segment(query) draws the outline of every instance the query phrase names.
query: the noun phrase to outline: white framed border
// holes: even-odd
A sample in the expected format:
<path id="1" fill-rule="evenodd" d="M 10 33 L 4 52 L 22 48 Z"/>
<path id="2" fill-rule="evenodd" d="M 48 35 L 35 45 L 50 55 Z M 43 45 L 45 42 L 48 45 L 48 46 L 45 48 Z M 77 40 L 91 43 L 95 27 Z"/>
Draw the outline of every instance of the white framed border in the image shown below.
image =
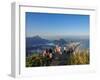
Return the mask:
<path id="1" fill-rule="evenodd" d="M 45 6 L 38 6 L 28 3 L 12 3 L 12 34 L 11 32 L 12 36 L 12 56 L 11 54 L 12 59 L 11 66 L 12 66 L 11 71 L 11 75 L 15 77 L 28 76 L 34 76 L 45 75 L 43 76 L 48 75 L 60 75 L 72 73 L 89 73 L 93 72 L 94 74 L 96 66 L 95 63 L 96 65 L 95 59 L 96 61 L 96 56 L 94 55 L 95 51 L 95 43 L 94 43 L 96 35 L 95 30 L 96 32 L 95 24 L 96 18 L 95 20 L 96 14 L 95 16 L 96 12 L 96 9 L 94 8 L 89 8 L 76 6 L 76 7 L 69 6 L 63 7 L 58 6 L 60 7 L 47 6 L 43 5 Z M 25 65 L 25 12 L 35 12 L 48 13 L 65 14 L 77 14 L 86 15 L 90 15 L 90 64 L 88 65 L 77 65 L 63 66 L 59 66 L 41 67 L 26 68 Z"/>

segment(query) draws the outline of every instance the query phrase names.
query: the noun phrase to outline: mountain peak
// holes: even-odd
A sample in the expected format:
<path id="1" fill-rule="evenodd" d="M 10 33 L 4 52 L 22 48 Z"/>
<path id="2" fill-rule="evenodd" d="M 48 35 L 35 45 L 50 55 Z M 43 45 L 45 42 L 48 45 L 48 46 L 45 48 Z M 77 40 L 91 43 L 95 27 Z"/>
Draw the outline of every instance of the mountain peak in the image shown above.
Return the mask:
<path id="1" fill-rule="evenodd" d="M 33 38 L 37 39 L 41 39 L 42 38 L 38 35 L 34 36 Z"/>

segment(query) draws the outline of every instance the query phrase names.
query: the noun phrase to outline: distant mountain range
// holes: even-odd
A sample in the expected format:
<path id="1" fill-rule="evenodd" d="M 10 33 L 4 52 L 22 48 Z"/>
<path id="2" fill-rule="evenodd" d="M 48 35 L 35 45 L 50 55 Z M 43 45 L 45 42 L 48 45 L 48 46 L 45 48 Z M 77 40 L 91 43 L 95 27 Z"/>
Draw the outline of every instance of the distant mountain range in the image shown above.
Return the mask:
<path id="1" fill-rule="evenodd" d="M 54 40 L 50 40 L 44 39 L 39 36 L 36 36 L 32 37 L 27 37 L 26 40 L 26 44 L 27 46 L 38 45 L 36 46 L 40 45 L 44 45 L 50 43 L 52 43 L 56 45 L 56 44 L 63 45 L 61 44 L 66 44 L 66 41 L 64 39 Z"/>
<path id="2" fill-rule="evenodd" d="M 84 49 L 90 48 L 89 47 L 89 39 L 68 39 L 70 38 L 66 39 L 63 39 L 63 38 L 55 40 L 50 40 L 42 38 L 39 36 L 35 36 L 33 37 L 27 37 L 26 40 L 26 55 L 30 54 L 31 53 L 36 52 L 40 53 L 42 51 L 47 48 L 50 49 L 51 47 L 51 49 L 55 47 L 55 45 L 60 45 L 61 48 L 62 46 L 62 48 L 70 43 L 74 43 L 72 42 L 76 43 L 74 42 L 80 42 L 80 47 Z"/>
<path id="3" fill-rule="evenodd" d="M 26 44 L 27 46 L 36 45 L 43 45 L 49 43 L 50 41 L 42 38 L 39 36 L 35 36 L 33 37 L 27 37 L 26 40 Z"/>
<path id="4" fill-rule="evenodd" d="M 64 39 L 60 39 L 58 40 L 54 40 L 53 43 L 55 44 L 59 44 L 60 46 L 66 44 L 67 43 Z"/>

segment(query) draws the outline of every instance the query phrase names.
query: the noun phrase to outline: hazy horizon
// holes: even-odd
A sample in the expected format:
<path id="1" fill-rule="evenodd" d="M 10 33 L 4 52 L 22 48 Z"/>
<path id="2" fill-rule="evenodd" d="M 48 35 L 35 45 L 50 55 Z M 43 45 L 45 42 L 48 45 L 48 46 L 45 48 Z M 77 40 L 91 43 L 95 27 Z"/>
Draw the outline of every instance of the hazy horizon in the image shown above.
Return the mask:
<path id="1" fill-rule="evenodd" d="M 37 36 L 42 38 L 45 39 L 52 40 L 65 39 L 89 39 L 89 36 L 44 36 L 34 35 L 36 36 L 27 37 L 25 38 L 29 38 L 36 37 Z"/>

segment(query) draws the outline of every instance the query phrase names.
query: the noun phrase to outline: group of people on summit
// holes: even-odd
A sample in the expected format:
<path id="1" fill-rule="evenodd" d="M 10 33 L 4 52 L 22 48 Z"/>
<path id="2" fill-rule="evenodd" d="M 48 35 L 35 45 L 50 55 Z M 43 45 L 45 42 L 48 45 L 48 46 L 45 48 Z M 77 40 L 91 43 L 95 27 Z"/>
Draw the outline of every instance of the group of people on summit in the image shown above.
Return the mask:
<path id="1" fill-rule="evenodd" d="M 70 64 L 70 61 L 71 55 L 74 51 L 75 50 L 71 47 L 67 48 L 65 47 L 61 48 L 60 46 L 56 45 L 54 49 L 49 48 L 51 49 L 45 49 L 42 54 L 43 57 L 48 58 L 44 61 L 44 65 L 48 66 L 51 65 L 66 65 Z"/>

